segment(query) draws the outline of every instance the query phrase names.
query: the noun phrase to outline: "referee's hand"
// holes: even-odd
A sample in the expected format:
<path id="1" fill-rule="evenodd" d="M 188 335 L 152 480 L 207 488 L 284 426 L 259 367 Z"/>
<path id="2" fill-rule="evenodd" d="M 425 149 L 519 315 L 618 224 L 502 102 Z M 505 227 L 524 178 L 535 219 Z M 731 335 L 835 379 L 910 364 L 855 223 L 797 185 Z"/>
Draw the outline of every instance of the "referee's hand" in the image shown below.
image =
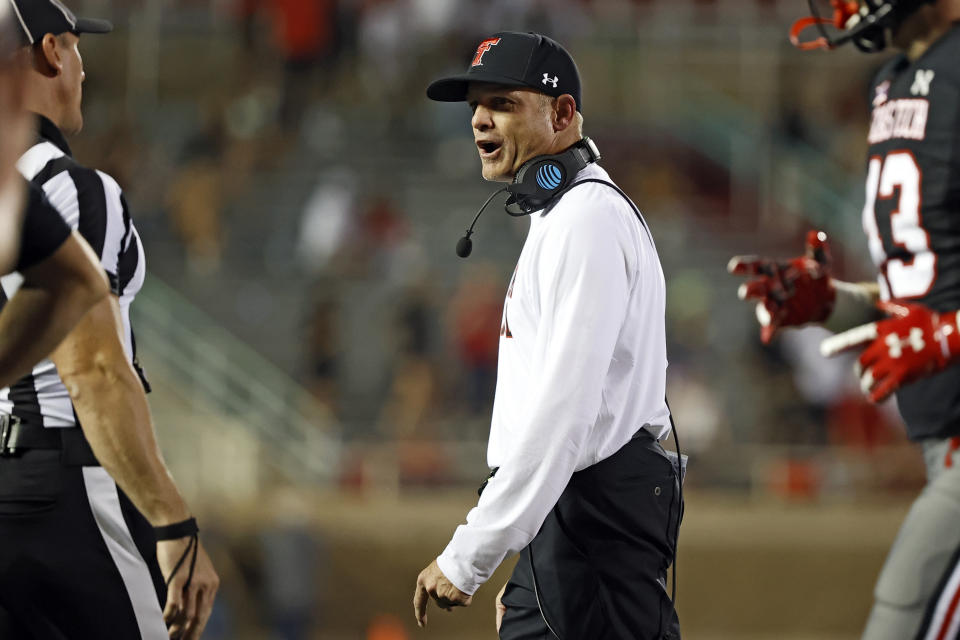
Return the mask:
<path id="1" fill-rule="evenodd" d="M 413 600 L 415 616 L 419 627 L 424 627 L 427 623 L 427 616 L 426 612 L 429 599 L 432 597 L 440 608 L 449 611 L 458 606 L 470 606 L 473 597 L 461 591 L 446 578 L 435 560 L 420 573 L 417 580 L 415 595 Z"/>
<path id="2" fill-rule="evenodd" d="M 163 615 L 168 628 L 170 638 L 174 640 L 199 640 L 210 616 L 215 595 L 219 585 L 219 579 L 205 550 L 198 540 L 198 550 L 193 577 L 188 588 L 184 588 L 189 576 L 190 555 L 171 580 L 170 574 L 186 550 L 191 538 L 157 542 L 157 554 L 160 567 L 165 580 L 169 580 L 166 606 Z"/>

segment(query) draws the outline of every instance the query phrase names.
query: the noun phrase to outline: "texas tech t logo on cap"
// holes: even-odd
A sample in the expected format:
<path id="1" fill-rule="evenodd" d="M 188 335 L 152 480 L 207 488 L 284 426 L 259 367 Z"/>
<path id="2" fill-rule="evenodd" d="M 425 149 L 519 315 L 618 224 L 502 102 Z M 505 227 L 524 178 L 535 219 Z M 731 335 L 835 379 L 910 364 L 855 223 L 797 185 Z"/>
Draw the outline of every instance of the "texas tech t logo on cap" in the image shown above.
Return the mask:
<path id="1" fill-rule="evenodd" d="M 488 39 L 481 42 L 477 49 L 475 56 L 471 65 L 471 67 L 482 66 L 482 59 L 484 54 L 500 42 L 501 38 L 497 37 Z"/>

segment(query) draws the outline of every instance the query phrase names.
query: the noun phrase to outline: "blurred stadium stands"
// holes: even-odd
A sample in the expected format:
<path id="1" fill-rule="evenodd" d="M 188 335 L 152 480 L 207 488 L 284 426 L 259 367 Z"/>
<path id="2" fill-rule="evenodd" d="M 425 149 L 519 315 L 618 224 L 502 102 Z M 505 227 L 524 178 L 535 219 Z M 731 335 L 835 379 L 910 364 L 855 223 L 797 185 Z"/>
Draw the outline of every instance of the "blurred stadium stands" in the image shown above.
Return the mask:
<path id="1" fill-rule="evenodd" d="M 689 515 L 681 537 L 681 606 L 685 630 L 692 638 L 853 638 L 866 614 L 872 583 L 903 506 L 923 478 L 918 456 L 905 441 L 894 407 L 873 408 L 859 399 L 848 361 L 824 363 L 816 354 L 820 329 L 798 331 L 762 349 L 749 307 L 738 303 L 725 264 L 734 253 L 794 254 L 811 224 L 831 232 L 840 276 L 870 278 L 860 216 L 868 75 L 881 61 L 849 51 L 800 55 L 786 42 L 786 30 L 807 8 L 800 0 L 75 0 L 75 10 L 114 19 L 118 29 L 111 37 L 84 37 L 86 129 L 73 143 L 78 157 L 115 175 L 124 188 L 146 245 L 150 277 L 134 312 L 160 434 L 176 477 L 200 505 L 225 583 L 209 638 L 412 638 L 408 601 L 417 572 L 441 547 L 471 504 L 473 485 L 485 475 L 484 446 L 494 380 L 500 306 L 527 224 L 489 212 L 479 227 L 471 261 L 457 259 L 453 246 L 492 187 L 480 179 L 465 106 L 431 104 L 423 94 L 430 77 L 463 67 L 479 37 L 497 29 L 542 30 L 569 46 L 584 76 L 585 132 L 597 141 L 612 175 L 643 209 L 657 240 L 669 284 L 670 395 L 691 464 Z M 471 610 L 436 620 L 428 637 L 467 639 L 491 636 L 493 584 Z M 798 615 L 790 601 L 818 588 L 816 614 Z"/>

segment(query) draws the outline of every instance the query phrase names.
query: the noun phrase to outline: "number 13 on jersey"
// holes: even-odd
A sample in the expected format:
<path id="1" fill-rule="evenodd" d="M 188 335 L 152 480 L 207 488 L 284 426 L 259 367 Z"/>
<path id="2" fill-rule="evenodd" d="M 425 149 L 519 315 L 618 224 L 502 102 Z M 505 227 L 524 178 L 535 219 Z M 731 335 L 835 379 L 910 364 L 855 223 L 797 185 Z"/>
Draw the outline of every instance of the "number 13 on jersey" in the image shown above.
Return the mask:
<path id="1" fill-rule="evenodd" d="M 929 235 L 922 225 L 921 208 L 921 195 L 922 173 L 912 152 L 903 150 L 891 152 L 884 158 L 877 156 L 870 158 L 866 187 L 866 201 L 863 213 L 863 226 L 868 238 L 871 257 L 880 270 L 879 282 L 883 299 L 915 298 L 925 295 L 933 286 L 936 276 L 936 255 L 930 250 Z M 901 249 L 895 258 L 888 256 L 877 223 L 877 206 L 879 202 L 894 198 L 899 192 L 899 197 L 890 214 L 890 231 L 892 244 Z"/>

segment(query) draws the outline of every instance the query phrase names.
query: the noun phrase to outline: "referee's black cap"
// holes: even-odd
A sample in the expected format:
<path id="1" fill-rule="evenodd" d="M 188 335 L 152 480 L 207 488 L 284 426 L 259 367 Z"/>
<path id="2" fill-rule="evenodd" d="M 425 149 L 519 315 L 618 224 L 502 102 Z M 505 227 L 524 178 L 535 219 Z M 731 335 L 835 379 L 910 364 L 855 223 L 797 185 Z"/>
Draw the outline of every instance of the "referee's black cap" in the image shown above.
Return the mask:
<path id="1" fill-rule="evenodd" d="M 21 35 L 26 44 L 32 44 L 41 40 L 47 34 L 59 35 L 63 33 L 70 32 L 78 35 L 84 33 L 99 34 L 112 32 L 113 26 L 109 21 L 98 19 L 79 18 L 59 0 L 0 0 L 9 4 L 13 14 L 12 18 L 15 24 L 19 24 Z"/>
<path id="2" fill-rule="evenodd" d="M 575 99 L 577 110 L 581 110 L 582 104 L 580 75 L 572 56 L 556 41 L 540 34 L 504 31 L 482 40 L 466 73 L 436 80 L 427 87 L 427 97 L 437 101 L 453 102 L 464 101 L 470 82 L 483 82 L 509 86 L 528 87 L 554 97 L 569 93 Z"/>

